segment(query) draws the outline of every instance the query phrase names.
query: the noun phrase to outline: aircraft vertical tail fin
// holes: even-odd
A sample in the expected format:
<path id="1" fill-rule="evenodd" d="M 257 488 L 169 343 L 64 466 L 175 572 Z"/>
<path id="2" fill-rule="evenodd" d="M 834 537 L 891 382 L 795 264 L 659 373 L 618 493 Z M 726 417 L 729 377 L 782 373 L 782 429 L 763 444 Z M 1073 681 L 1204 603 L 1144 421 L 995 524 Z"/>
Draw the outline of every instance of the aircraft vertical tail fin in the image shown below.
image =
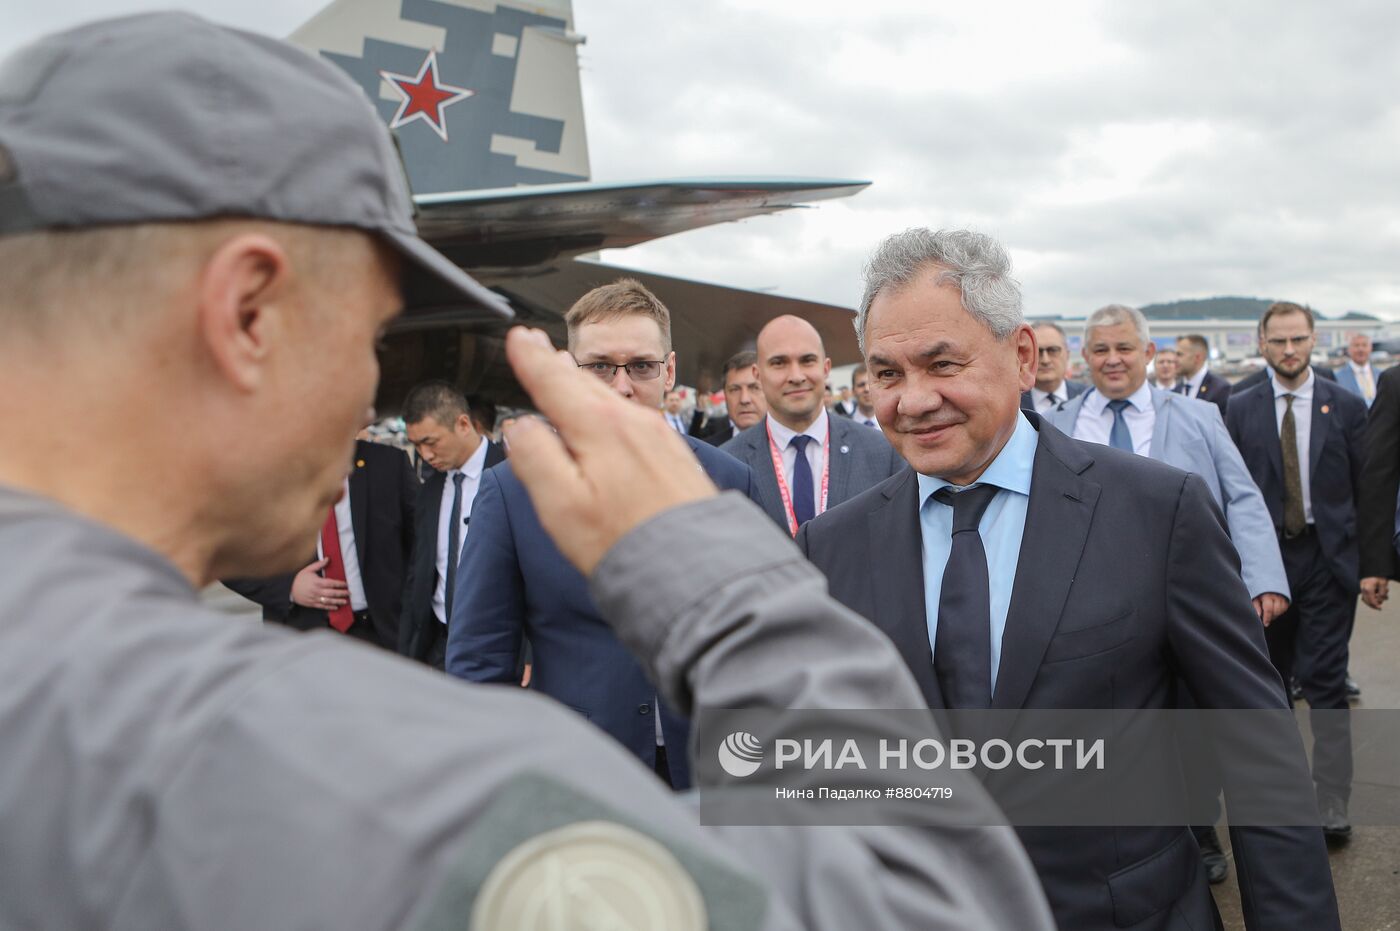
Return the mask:
<path id="1" fill-rule="evenodd" d="M 535 184 L 587 181 L 590 175 L 576 47 L 584 40 L 574 32 L 571 0 L 501 0 L 336 0 L 291 35 L 291 40 L 340 66 L 364 89 L 399 140 L 413 192 L 418 195 Z"/>

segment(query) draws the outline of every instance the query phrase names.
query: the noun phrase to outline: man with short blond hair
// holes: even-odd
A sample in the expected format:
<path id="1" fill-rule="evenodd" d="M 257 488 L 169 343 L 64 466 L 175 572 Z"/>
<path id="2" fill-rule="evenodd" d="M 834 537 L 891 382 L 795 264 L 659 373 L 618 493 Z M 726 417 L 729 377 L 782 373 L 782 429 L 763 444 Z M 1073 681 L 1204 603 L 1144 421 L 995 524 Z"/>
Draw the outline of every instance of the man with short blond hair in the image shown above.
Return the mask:
<path id="1" fill-rule="evenodd" d="M 508 463 L 485 474 L 472 509 L 472 524 L 456 574 L 456 592 L 450 617 L 446 664 L 449 674 L 475 682 L 519 684 L 526 638 L 532 651 L 531 688 L 570 707 L 613 736 L 674 788 L 689 787 L 688 721 L 660 702 L 640 667 L 597 612 L 583 577 L 569 567 L 539 522 L 526 491 Z M 579 368 L 604 381 L 614 392 L 660 416 L 661 401 L 674 384 L 676 357 L 669 344 L 670 314 L 658 298 L 634 280 L 626 279 L 588 291 L 565 315 L 570 350 Z M 702 467 L 719 486 L 752 495 L 751 470 L 730 456 L 678 430 Z"/>

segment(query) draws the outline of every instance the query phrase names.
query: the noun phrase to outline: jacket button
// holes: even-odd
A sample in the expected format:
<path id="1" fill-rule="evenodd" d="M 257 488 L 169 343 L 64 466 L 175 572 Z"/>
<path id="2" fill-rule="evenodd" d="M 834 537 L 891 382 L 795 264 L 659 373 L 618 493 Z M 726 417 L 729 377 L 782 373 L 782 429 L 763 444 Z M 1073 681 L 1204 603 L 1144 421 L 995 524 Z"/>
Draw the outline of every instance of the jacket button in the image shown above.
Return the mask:
<path id="1" fill-rule="evenodd" d="M 645 715 L 649 714 L 651 709 L 649 704 L 644 704 L 638 705 L 638 713 L 641 715 Z"/>

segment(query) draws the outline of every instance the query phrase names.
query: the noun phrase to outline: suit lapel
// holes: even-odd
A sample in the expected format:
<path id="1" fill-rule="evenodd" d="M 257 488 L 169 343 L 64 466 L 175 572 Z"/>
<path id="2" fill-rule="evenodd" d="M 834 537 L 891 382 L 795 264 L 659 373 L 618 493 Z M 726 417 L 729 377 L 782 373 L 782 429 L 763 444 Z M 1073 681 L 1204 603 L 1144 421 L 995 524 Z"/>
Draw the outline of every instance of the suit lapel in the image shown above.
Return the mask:
<path id="1" fill-rule="evenodd" d="M 944 708 L 944 702 L 933 668 L 932 649 L 929 643 L 922 560 L 922 539 L 918 511 L 918 486 L 914 470 L 902 472 L 903 480 L 886 492 L 885 500 L 867 515 L 869 572 L 874 584 L 876 617 L 884 620 L 880 627 L 895 645 L 917 681 L 931 708 Z"/>
<path id="2" fill-rule="evenodd" d="M 1310 484 L 1315 483 L 1314 477 L 1318 474 L 1318 463 L 1331 428 L 1331 399 L 1327 394 L 1327 389 L 1323 388 L 1320 379 L 1314 376 L 1314 387 L 1311 411 L 1311 418 L 1308 457 L 1309 463 Z"/>
<path id="3" fill-rule="evenodd" d="M 1031 492 L 1012 596 L 1006 622 L 997 681 L 993 697 L 993 708 L 1014 709 L 1021 708 L 1039 669 L 1041 660 L 1059 621 L 1086 542 L 1100 486 L 1079 476 L 1094 461 L 1086 450 L 1061 436 L 1042 429 L 1033 469 Z"/>
<path id="4" fill-rule="evenodd" d="M 1267 377 L 1261 388 L 1251 393 L 1258 396 L 1253 399 L 1256 407 L 1248 421 L 1252 422 L 1261 435 L 1262 446 L 1267 451 L 1268 461 L 1280 493 L 1284 486 L 1281 439 L 1276 418 L 1276 404 L 1272 379 Z"/>
<path id="5" fill-rule="evenodd" d="M 357 456 L 354 467 L 348 481 L 352 528 L 359 565 L 363 573 L 366 561 L 368 548 L 367 532 L 368 482 L 365 474 L 366 462 L 364 458 Z"/>
<path id="6" fill-rule="evenodd" d="M 767 508 L 774 514 L 782 514 L 781 495 L 773 468 L 768 442 L 766 420 L 740 434 L 749 449 L 749 461 L 755 477 L 755 482 Z"/>
<path id="7" fill-rule="evenodd" d="M 1155 413 L 1154 418 L 1154 424 L 1148 457 L 1160 461 L 1166 461 L 1164 454 L 1167 444 L 1167 434 L 1172 416 L 1173 406 L 1171 395 L 1164 391 L 1152 390 L 1151 395 Z"/>
<path id="8" fill-rule="evenodd" d="M 848 489 L 850 482 L 852 466 L 846 429 L 858 427 L 869 429 L 842 418 L 829 418 L 831 428 L 829 445 L 830 467 L 830 482 L 828 498 L 829 507 L 849 499 Z M 820 482 L 820 477 L 816 475 L 816 480 Z"/>

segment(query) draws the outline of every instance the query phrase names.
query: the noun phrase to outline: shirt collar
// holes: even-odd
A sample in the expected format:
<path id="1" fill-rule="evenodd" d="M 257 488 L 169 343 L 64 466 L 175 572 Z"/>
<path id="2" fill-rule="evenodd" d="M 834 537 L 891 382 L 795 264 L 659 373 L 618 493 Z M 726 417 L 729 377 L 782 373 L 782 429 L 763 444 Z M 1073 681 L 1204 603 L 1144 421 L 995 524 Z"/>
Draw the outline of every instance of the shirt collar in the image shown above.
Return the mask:
<path id="1" fill-rule="evenodd" d="M 1129 404 L 1139 412 L 1143 412 L 1153 408 L 1151 392 L 1151 387 L 1145 379 L 1137 390 L 1127 398 Z M 1109 403 L 1109 399 L 1095 388 L 1090 388 L 1084 402 L 1084 406 L 1092 415 L 1097 416 L 1101 415 Z"/>
<path id="2" fill-rule="evenodd" d="M 1209 367 L 1208 363 L 1203 363 L 1201 367 L 1194 376 L 1184 381 L 1194 392 L 1200 387 L 1209 371 Z"/>
<path id="3" fill-rule="evenodd" d="M 1020 412 L 1012 436 L 987 468 L 974 484 L 986 484 L 1028 496 L 1030 492 L 1035 457 L 1039 439 L 1038 432 L 1024 415 Z M 917 473 L 920 507 L 935 491 L 952 484 L 941 478 Z"/>
<path id="4" fill-rule="evenodd" d="M 779 450 L 785 450 L 797 433 L 779 422 L 769 413 L 767 417 L 767 424 L 770 435 Z M 824 444 L 828 435 L 828 414 L 824 407 L 814 421 L 806 430 L 802 431 L 803 435 L 811 437 L 820 444 Z"/>
<path id="5" fill-rule="evenodd" d="M 1063 400 L 1067 400 L 1067 392 L 1065 388 L 1065 382 L 1062 380 L 1060 384 L 1051 392 L 1043 391 L 1037 387 L 1032 386 L 1032 397 L 1037 403 L 1052 394 Z"/>
<path id="6" fill-rule="evenodd" d="M 1310 401 L 1313 394 L 1315 375 L 1309 365 L 1306 379 L 1299 388 L 1290 390 L 1280 385 L 1272 368 L 1269 369 L 1269 375 L 1276 399 L 1286 394 L 1291 394 L 1296 398 L 1301 400 Z"/>
<path id="7" fill-rule="evenodd" d="M 1359 365 L 1350 359 L 1348 359 L 1348 364 L 1354 372 L 1359 375 L 1360 373 L 1369 371 L 1371 367 L 1369 361 L 1364 365 Z"/>
<path id="8" fill-rule="evenodd" d="M 469 479 L 475 480 L 479 479 L 483 471 L 489 441 L 483 438 L 477 449 L 462 466 L 449 472 L 449 476 L 457 472 L 461 472 Z"/>

